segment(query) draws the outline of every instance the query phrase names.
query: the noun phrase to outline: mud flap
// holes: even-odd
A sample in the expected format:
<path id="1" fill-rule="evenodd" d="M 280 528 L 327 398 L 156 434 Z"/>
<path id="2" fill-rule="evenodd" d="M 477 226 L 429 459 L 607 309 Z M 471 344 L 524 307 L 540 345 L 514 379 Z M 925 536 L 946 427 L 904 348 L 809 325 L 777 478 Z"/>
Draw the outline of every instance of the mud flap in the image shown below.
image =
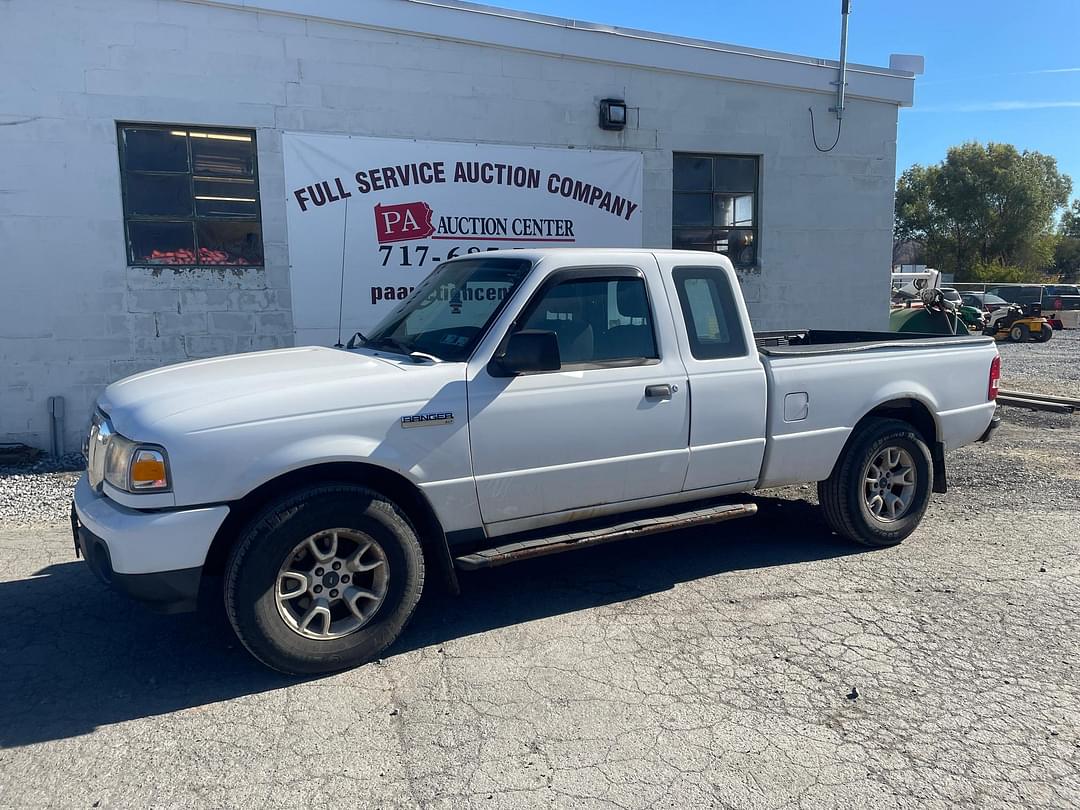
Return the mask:
<path id="1" fill-rule="evenodd" d="M 934 442 L 931 448 L 931 453 L 933 464 L 934 474 L 932 490 L 934 493 L 943 494 L 948 492 L 944 449 L 942 442 Z"/>

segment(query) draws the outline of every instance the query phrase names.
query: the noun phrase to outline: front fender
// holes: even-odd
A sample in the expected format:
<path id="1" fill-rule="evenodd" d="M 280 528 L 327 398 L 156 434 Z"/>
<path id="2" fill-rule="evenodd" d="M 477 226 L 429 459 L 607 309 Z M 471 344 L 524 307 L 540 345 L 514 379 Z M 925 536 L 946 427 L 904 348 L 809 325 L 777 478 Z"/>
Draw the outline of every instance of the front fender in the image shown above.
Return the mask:
<path id="1" fill-rule="evenodd" d="M 398 474 L 419 486 L 418 472 L 423 472 L 412 467 L 396 453 L 369 437 L 342 435 L 327 435 L 303 438 L 275 449 L 244 469 L 236 478 L 230 500 L 239 499 L 268 482 L 299 469 L 333 463 L 359 463 L 383 468 Z"/>

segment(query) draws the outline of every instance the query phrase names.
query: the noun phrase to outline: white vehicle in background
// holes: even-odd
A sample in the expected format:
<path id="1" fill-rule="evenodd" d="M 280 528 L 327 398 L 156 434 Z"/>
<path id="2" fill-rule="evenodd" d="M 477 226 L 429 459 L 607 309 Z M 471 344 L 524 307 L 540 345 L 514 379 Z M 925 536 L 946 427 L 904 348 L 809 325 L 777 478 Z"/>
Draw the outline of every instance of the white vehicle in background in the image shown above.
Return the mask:
<path id="1" fill-rule="evenodd" d="M 763 487 L 815 481 L 828 525 L 846 538 L 872 546 L 894 546 L 916 529 L 933 492 L 946 491 L 945 452 L 991 435 L 1000 363 L 994 342 L 986 337 L 802 330 L 753 334 L 733 268 L 726 258 L 705 252 L 567 249 L 487 252 L 444 262 L 374 330 L 348 350 L 302 347 L 191 362 L 140 374 L 110 385 L 99 400 L 88 442 L 88 471 L 77 485 L 72 516 L 76 547 L 104 581 L 165 610 L 191 610 L 200 598 L 223 605 L 240 640 L 263 663 L 286 672 L 310 675 L 369 662 L 398 637 L 431 578 L 457 589 L 457 573 L 675 528 L 749 516 L 757 507 L 729 496 Z"/>

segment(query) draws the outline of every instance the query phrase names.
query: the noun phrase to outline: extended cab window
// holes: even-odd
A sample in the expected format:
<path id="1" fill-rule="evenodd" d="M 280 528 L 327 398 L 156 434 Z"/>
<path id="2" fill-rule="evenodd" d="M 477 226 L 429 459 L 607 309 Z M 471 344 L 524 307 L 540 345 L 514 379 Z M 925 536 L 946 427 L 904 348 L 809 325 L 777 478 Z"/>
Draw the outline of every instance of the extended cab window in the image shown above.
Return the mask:
<path id="1" fill-rule="evenodd" d="M 562 366 L 641 361 L 658 358 L 651 313 L 644 280 L 638 277 L 615 278 L 590 278 L 560 282 L 549 289 L 534 303 L 521 329 L 554 331 L 558 339 Z"/>
<path id="2" fill-rule="evenodd" d="M 724 273 L 720 269 L 703 267 L 683 267 L 674 269 L 673 274 L 688 335 L 688 339 L 693 357 L 700 360 L 744 356 L 747 351 L 733 292 Z"/>

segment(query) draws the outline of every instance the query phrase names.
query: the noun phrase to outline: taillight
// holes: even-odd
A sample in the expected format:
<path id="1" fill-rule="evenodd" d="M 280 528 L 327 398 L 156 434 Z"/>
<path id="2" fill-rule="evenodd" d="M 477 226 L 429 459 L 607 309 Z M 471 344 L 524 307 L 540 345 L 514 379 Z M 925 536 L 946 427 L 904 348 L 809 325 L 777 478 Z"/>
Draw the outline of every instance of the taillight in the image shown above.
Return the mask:
<path id="1" fill-rule="evenodd" d="M 989 401 L 996 400 L 999 392 L 1001 371 L 1001 367 L 1000 356 L 995 356 L 990 366 L 987 397 Z"/>

